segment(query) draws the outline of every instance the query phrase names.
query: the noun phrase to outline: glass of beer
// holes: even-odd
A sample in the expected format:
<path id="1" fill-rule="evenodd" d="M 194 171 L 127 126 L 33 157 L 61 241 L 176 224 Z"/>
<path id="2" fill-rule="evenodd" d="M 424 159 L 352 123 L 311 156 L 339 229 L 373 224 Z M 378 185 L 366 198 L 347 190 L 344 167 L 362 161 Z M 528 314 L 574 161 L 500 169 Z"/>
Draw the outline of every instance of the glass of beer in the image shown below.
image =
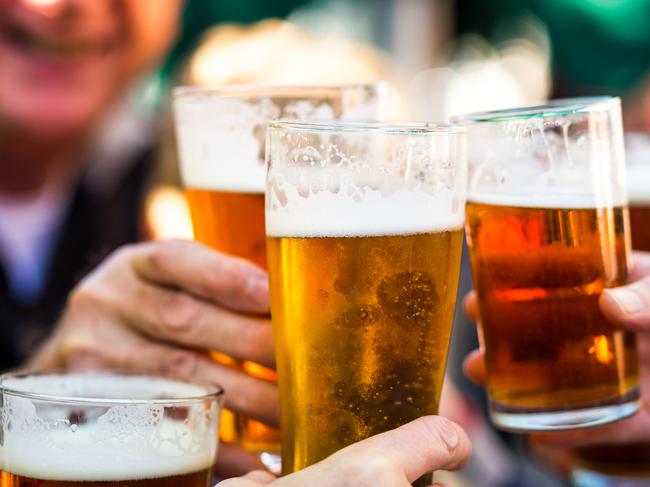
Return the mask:
<path id="1" fill-rule="evenodd" d="M 473 277 L 481 316 L 480 341 L 485 354 L 491 417 L 497 426 L 506 430 L 525 431 L 579 428 L 612 422 L 635 413 L 639 407 L 638 366 L 635 336 L 612 326 L 599 311 L 598 299 L 603 289 L 624 284 L 627 274 L 630 242 L 620 102 L 619 98 L 597 97 L 557 100 L 542 106 L 467 115 L 453 118 L 468 128 L 469 148 L 469 179 L 466 231 Z"/>
<path id="2" fill-rule="evenodd" d="M 8 374 L 0 377 L 0 485 L 8 487 L 71 487 L 76 486 L 141 487 L 211 487 L 213 466 L 218 446 L 217 433 L 223 392 L 219 387 L 193 384 L 160 377 L 99 372 L 48 372 L 39 374 Z"/>
<path id="3" fill-rule="evenodd" d="M 366 84 L 306 86 L 260 85 L 235 85 L 212 88 L 179 87 L 175 90 L 173 102 L 181 173 L 190 207 L 195 239 L 217 250 L 247 259 L 266 269 L 266 237 L 264 224 L 265 154 L 266 124 L 273 119 L 285 117 L 298 120 L 319 119 L 356 119 L 377 118 L 386 98 L 387 86 L 383 81 Z M 264 452 L 279 452 L 279 431 L 252 419 L 225 411 L 220 435 L 224 441 L 237 443 L 249 451 Z M 255 377 L 267 380 L 276 380 L 274 372 L 252 362 L 238 363 L 220 354 L 214 354 L 215 359 L 232 366 L 239 366 Z"/>
<path id="4" fill-rule="evenodd" d="M 305 468 L 350 444 L 404 424 L 423 415 L 437 414 L 455 305 L 461 253 L 466 185 L 466 153 L 464 128 L 428 125 L 277 121 L 270 124 L 267 133 L 267 160 L 266 225 L 272 312 L 281 403 L 282 469 L 285 474 Z M 431 474 L 415 485 L 431 485 Z"/>
<path id="5" fill-rule="evenodd" d="M 574 484 L 578 487 L 600 486 L 605 487 L 642 487 L 650 485 L 650 442 L 637 442 L 632 444 L 598 445 L 581 448 L 576 452 L 576 466 L 573 473 Z M 650 252 L 650 135 L 639 133 L 625 133 L 625 148 L 631 225 L 632 249 Z"/>

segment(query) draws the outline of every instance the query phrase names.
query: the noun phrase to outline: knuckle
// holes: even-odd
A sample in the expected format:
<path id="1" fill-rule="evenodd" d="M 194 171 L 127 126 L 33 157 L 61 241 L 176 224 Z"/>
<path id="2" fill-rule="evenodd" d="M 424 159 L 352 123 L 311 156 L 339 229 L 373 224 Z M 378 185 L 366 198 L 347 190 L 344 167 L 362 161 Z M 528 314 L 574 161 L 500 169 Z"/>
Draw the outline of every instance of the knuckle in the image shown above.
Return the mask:
<path id="1" fill-rule="evenodd" d="M 191 243 L 180 239 L 170 239 L 147 243 L 148 260 L 152 268 L 163 271 L 169 267 L 170 263 L 182 255 L 187 247 Z"/>
<path id="2" fill-rule="evenodd" d="M 458 442 L 448 441 L 452 437 L 458 437 L 458 432 L 456 426 L 453 422 L 446 418 L 439 416 L 427 416 L 420 419 L 429 434 L 434 437 L 439 444 L 443 446 L 450 455 L 454 455 L 458 448 Z"/>
<path id="3" fill-rule="evenodd" d="M 180 378 L 186 380 L 192 379 L 195 373 L 198 363 L 199 357 L 196 353 L 189 351 L 175 351 L 168 354 L 163 353 L 159 360 L 160 370 L 167 375 Z"/>
<path id="4" fill-rule="evenodd" d="M 85 280 L 71 292 L 68 299 L 68 308 L 75 311 L 84 311 L 104 303 L 106 299 L 100 286 L 96 285 L 93 281 Z"/>
<path id="5" fill-rule="evenodd" d="M 62 342 L 60 349 L 60 355 L 63 362 L 66 367 L 76 368 L 91 363 L 99 363 L 101 354 L 99 349 L 94 345 L 96 344 L 87 341 L 69 337 Z"/>
<path id="6" fill-rule="evenodd" d="M 272 330 L 271 327 L 261 323 L 251 323 L 244 326 L 240 327 L 241 341 L 245 358 L 256 358 L 262 355 L 267 348 L 272 350 L 273 344 Z"/>
<path id="7" fill-rule="evenodd" d="M 183 293 L 177 292 L 171 295 L 160 307 L 160 315 L 161 325 L 169 332 L 176 334 L 180 333 L 187 334 L 194 328 L 201 308 L 200 304 L 193 298 Z"/>

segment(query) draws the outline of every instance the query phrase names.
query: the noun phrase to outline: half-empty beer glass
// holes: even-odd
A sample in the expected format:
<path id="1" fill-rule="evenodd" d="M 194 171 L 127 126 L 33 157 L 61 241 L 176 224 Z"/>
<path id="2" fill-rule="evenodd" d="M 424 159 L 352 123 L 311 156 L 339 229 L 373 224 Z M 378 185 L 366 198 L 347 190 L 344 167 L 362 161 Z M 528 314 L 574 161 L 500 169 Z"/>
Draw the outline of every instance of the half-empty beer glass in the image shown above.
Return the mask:
<path id="1" fill-rule="evenodd" d="M 442 385 L 456 296 L 462 242 L 466 181 L 465 129 L 445 126 L 279 122 L 272 122 L 268 128 L 266 214 L 272 311 L 281 402 L 282 470 L 286 474 L 307 467 L 347 445 L 437 411 Z M 430 474 L 415 485 L 431 485 Z"/>
<path id="2" fill-rule="evenodd" d="M 10 374 L 0 377 L 0 485 L 15 487 L 71 487 L 78 486 L 129 487 L 211 487 L 212 483 L 212 468 L 216 458 L 218 423 L 223 391 L 218 387 L 198 385 L 160 377 L 106 373 L 74 373 Z"/>
<path id="3" fill-rule="evenodd" d="M 583 427 L 606 423 L 631 415 L 639 408 L 638 368 L 635 336 L 611 325 L 600 312 L 598 300 L 603 289 L 626 282 L 630 241 L 620 103 L 618 98 L 599 97 L 558 100 L 542 106 L 468 115 L 454 119 L 467 125 L 469 144 L 469 181 L 466 229 L 474 282 L 480 307 L 480 336 L 486 359 L 492 419 L 498 427 L 514 430 L 548 430 Z"/>

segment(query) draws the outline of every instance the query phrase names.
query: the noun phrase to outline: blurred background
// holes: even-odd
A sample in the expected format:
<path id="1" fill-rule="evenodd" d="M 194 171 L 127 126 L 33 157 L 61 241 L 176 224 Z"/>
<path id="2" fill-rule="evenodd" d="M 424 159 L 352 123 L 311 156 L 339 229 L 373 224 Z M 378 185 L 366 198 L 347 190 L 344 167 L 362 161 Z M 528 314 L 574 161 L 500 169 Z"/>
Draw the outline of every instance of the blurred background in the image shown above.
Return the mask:
<path id="1" fill-rule="evenodd" d="M 134 92 L 133 103 L 141 111 L 166 114 L 170 88 L 177 84 L 210 85 L 224 83 L 316 83 L 353 82 L 383 79 L 391 81 L 393 92 L 388 118 L 445 122 L 454 114 L 540 103 L 549 98 L 599 94 L 620 95 L 623 99 L 627 131 L 646 131 L 650 126 L 649 84 L 647 76 L 650 60 L 650 0 L 278 0 L 272 3 L 261 0 L 188 0 L 184 9 L 182 35 L 165 63 Z M 568 464 L 560 451 L 546 452 L 530 444 L 524 436 L 500 433 L 491 428 L 485 418 L 486 404 L 484 392 L 467 381 L 462 372 L 462 358 L 477 345 L 474 324 L 466 320 L 458 306 L 442 412 L 460 422 L 471 434 L 475 454 L 463 474 L 437 476 L 458 486 L 565 486 L 563 466 Z M 148 196 L 145 214 L 149 237 L 191 237 L 191 224 L 179 182 L 173 132 L 168 119 L 160 148 L 158 172 Z M 472 288 L 469 265 L 464 259 L 459 297 Z"/>
<path id="2" fill-rule="evenodd" d="M 83 172 L 83 184 L 87 193 L 110 195 L 99 202 L 78 191 L 71 202 L 73 218 L 68 219 L 69 240 L 59 244 L 54 266 L 50 255 L 39 251 L 33 282 L 13 282 L 10 287 L 16 302 L 2 312 L 29 316 L 18 340 L 21 356 L 26 356 L 48 329 L 41 316 L 53 316 L 89 262 L 76 256 L 90 253 L 96 261 L 118 245 L 141 236 L 145 238 L 192 237 L 191 219 L 180 185 L 169 103 L 171 88 L 179 83 L 205 86 L 223 83 L 315 83 L 356 82 L 385 79 L 394 86 L 387 118 L 445 122 L 453 114 L 539 103 L 549 98 L 597 94 L 620 95 L 623 100 L 626 131 L 650 132 L 650 0 L 272 0 L 185 0 L 182 9 L 180 33 L 167 57 L 136 83 L 93 140 L 93 154 Z M 563 453 L 534 451 L 525 437 L 493 431 L 485 418 L 486 403 L 482 390 L 470 384 L 462 375 L 462 358 L 477 345 L 475 328 L 458 308 L 448 370 L 449 381 L 443 395 L 442 413 L 461 423 L 471 435 L 475 453 L 468 467 L 449 481 L 456 486 L 563 486 Z M 127 236 L 117 215 L 132 215 L 143 196 L 144 207 Z M 0 0 L 0 8 L 22 3 L 46 9 L 57 0 Z M 459 296 L 472 288 L 468 264 L 464 261 Z M 0 218 L 0 238 L 19 227 Z M 5 35 L 15 44 L 28 43 L 19 31 Z M 12 247 L 20 250 L 21 244 L 0 239 L 0 251 Z M 143 152 L 155 162 L 146 168 L 137 162 Z M 47 273 L 64 276 L 65 281 L 45 280 Z M 0 192 L 0 210 L 12 207 Z M 106 190 L 119 175 L 125 183 Z M 26 235 L 36 243 L 50 235 Z M 137 185 L 136 181 L 147 181 L 144 196 Z M 157 9 L 167 9 L 166 0 L 159 0 Z M 116 238 L 101 240 L 112 230 Z M 13 220 L 21 224 L 25 222 L 18 213 Z M 155 38 L 155 28 L 147 34 Z M 18 264 L 24 256 L 16 254 Z"/>

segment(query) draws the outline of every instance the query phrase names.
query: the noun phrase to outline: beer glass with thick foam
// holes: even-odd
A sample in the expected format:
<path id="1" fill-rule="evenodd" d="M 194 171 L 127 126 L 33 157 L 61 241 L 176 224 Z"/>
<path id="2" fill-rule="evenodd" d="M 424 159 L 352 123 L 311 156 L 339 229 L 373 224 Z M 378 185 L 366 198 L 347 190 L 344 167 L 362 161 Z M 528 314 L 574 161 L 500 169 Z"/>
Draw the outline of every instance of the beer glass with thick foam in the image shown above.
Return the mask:
<path id="1" fill-rule="evenodd" d="M 300 120 L 317 119 L 358 119 L 377 118 L 386 94 L 387 87 L 383 81 L 369 84 L 284 86 L 280 85 L 235 85 L 216 88 L 178 88 L 174 94 L 174 107 L 180 167 L 191 211 L 194 233 L 197 240 L 217 250 L 242 257 L 266 269 L 266 237 L 264 225 L 265 151 L 266 124 L 274 118 L 288 118 Z M 256 421 L 227 411 L 222 422 L 222 439 L 231 442 L 236 442 L 248 450 L 273 452 L 279 449 L 279 432 Z M 262 379 L 275 380 L 275 373 L 254 363 L 246 362 L 242 365 L 248 373 Z M 215 356 L 220 361 L 236 365 L 226 357 Z"/>
<path id="2" fill-rule="evenodd" d="M 462 242 L 466 181 L 465 133 L 462 128 L 425 125 L 401 125 L 281 122 L 271 122 L 267 132 L 267 157 L 266 226 L 272 312 L 281 403 L 282 465 L 284 474 L 300 470 L 350 444 L 438 411 L 456 296 Z M 431 485 L 431 475 L 415 485 Z"/>
<path id="3" fill-rule="evenodd" d="M 0 377 L 0 485 L 4 487 L 71 487 L 78 486 L 127 487 L 211 487 L 213 466 L 217 450 L 217 434 L 223 391 L 216 386 L 198 385 L 160 377 L 99 372 L 57 373 L 9 374 Z"/>
<path id="4" fill-rule="evenodd" d="M 474 283 L 479 302 L 481 344 L 485 354 L 491 415 L 495 424 L 502 429 L 528 431 L 586 427 L 611 422 L 633 414 L 639 407 L 638 365 L 635 336 L 611 325 L 601 313 L 597 301 L 604 288 L 621 285 L 626 281 L 630 243 L 620 103 L 619 98 L 599 97 L 558 100 L 542 106 L 475 114 L 454 118 L 467 126 L 469 145 L 469 181 L 466 231 Z"/>
<path id="5" fill-rule="evenodd" d="M 650 483 L 650 441 L 629 444 L 599 445 L 582 448 L 576 452 L 576 465 L 573 474 L 575 487 L 590 487 L 595 485 L 603 487 L 647 487 Z M 632 242 L 633 249 L 650 252 L 650 135 L 639 133 L 625 133 L 625 147 Z"/>

